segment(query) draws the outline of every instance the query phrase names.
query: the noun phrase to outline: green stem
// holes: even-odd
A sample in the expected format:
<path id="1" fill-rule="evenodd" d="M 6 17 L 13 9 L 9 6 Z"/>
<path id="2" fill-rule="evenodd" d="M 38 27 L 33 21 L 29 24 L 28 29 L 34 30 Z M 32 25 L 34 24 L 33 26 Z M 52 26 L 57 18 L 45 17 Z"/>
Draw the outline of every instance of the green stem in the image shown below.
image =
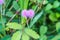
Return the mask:
<path id="1" fill-rule="evenodd" d="M 44 15 L 43 25 L 46 25 L 46 12 Z"/>
<path id="2" fill-rule="evenodd" d="M 28 21 L 30 20 L 27 20 L 27 25 L 29 29 Z"/>
<path id="3" fill-rule="evenodd" d="M 5 23 L 4 25 L 3 19 L 2 12 L 3 14 L 2 9 L 2 4 L 1 6 L 1 19 L 2 25 L 4 32 L 4 37 L 6 35 L 5 30 Z"/>

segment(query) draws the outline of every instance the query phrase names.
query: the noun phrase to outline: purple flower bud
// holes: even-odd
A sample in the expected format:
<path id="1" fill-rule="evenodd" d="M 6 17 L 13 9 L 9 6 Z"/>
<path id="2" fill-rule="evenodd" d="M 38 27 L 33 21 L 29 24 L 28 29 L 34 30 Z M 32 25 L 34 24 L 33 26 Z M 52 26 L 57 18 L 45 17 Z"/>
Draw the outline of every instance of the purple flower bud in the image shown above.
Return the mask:
<path id="1" fill-rule="evenodd" d="M 22 12 L 22 16 L 28 18 L 33 18 L 35 13 L 34 14 L 34 10 L 30 9 L 31 10 L 23 10 Z"/>
<path id="2" fill-rule="evenodd" d="M 0 0 L 0 4 L 1 6 L 4 2 L 4 0 Z"/>

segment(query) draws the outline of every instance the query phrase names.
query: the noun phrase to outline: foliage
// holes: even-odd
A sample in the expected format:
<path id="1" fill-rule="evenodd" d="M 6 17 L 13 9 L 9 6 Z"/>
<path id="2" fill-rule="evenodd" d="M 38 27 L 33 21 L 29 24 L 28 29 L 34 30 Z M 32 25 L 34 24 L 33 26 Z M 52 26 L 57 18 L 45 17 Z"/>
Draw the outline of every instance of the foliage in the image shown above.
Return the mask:
<path id="1" fill-rule="evenodd" d="M 0 5 L 0 40 L 60 40 L 60 0 L 2 0 L 5 2 L 1 4 Z M 33 18 L 27 18 L 29 17 L 25 18 L 27 17 L 22 17 L 22 15 L 21 15 L 23 10 L 29 10 L 32 9 L 33 10 L 35 14 Z M 28 16 L 28 11 L 27 14 Z M 32 15 L 31 13 L 30 15 Z"/>

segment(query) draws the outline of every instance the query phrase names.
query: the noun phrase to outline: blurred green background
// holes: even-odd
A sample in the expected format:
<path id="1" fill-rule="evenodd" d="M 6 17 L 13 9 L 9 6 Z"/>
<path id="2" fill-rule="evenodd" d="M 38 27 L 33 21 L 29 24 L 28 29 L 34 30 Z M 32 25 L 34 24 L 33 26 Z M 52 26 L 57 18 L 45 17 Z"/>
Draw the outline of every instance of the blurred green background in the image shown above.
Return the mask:
<path id="1" fill-rule="evenodd" d="M 60 0 L 4 0 L 4 4 L 2 5 L 0 5 L 0 40 L 60 40 Z M 34 18 L 30 19 L 28 19 L 30 18 L 26 19 L 22 17 L 21 16 L 21 11 L 25 9 L 27 10 L 32 9 L 35 11 L 35 14 Z M 25 22 L 28 21 L 28 23 Z"/>

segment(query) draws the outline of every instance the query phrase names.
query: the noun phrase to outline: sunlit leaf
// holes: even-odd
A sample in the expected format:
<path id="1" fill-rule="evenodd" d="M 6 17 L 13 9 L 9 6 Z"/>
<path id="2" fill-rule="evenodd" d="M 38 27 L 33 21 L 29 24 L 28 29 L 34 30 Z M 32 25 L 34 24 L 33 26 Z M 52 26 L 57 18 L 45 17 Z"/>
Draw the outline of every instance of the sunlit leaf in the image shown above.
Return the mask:
<path id="1" fill-rule="evenodd" d="M 14 29 L 23 29 L 23 26 L 20 24 L 13 22 L 15 23 L 7 23 L 7 27 Z"/>
<path id="2" fill-rule="evenodd" d="M 59 18 L 60 17 L 60 13 L 56 13 L 56 17 Z"/>
<path id="3" fill-rule="evenodd" d="M 56 15 L 52 13 L 49 15 L 49 19 L 54 22 L 55 21 L 57 21 Z"/>
<path id="4" fill-rule="evenodd" d="M 14 33 L 11 39 L 12 40 L 20 40 L 21 38 L 21 33 L 22 32 L 18 31 Z"/>
<path id="5" fill-rule="evenodd" d="M 26 34 L 27 34 L 33 38 L 36 39 L 40 38 L 39 37 L 39 35 L 34 31 L 32 29 L 26 28 L 25 30 Z"/>
<path id="6" fill-rule="evenodd" d="M 22 38 L 22 40 L 29 40 L 31 38 L 25 33 L 23 33 Z"/>

